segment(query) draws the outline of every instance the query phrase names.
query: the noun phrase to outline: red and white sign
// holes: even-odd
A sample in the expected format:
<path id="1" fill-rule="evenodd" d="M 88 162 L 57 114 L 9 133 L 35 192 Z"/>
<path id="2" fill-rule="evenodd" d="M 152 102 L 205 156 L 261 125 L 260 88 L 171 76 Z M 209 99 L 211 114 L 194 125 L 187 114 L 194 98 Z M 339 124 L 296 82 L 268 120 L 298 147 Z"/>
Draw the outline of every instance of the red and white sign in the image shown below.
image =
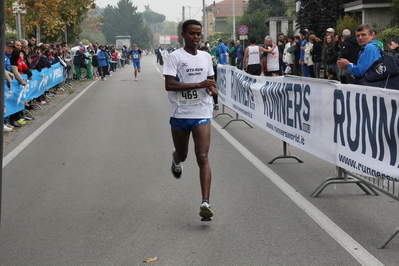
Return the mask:
<path id="1" fill-rule="evenodd" d="M 247 35 L 249 30 L 248 31 L 248 27 L 244 25 L 242 25 L 238 27 L 238 33 L 241 35 Z"/>

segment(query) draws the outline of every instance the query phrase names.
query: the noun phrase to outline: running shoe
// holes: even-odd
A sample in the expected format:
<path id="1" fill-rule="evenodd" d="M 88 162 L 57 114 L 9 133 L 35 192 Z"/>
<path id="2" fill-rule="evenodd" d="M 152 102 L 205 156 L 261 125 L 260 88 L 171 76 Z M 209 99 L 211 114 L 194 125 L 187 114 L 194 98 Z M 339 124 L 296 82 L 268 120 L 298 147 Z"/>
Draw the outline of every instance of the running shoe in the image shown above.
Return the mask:
<path id="1" fill-rule="evenodd" d="M 173 175 L 176 179 L 180 179 L 181 175 L 182 175 L 182 171 L 183 169 L 181 161 L 180 163 L 175 163 L 174 159 L 172 157 L 172 160 L 171 171 Z"/>
<path id="2" fill-rule="evenodd" d="M 137 81 L 137 78 L 135 78 L 135 81 Z"/>
<path id="3" fill-rule="evenodd" d="M 9 132 L 13 130 L 13 128 L 12 127 L 8 127 L 8 126 L 4 124 L 4 128 L 3 131 L 5 131 Z"/>
<path id="4" fill-rule="evenodd" d="M 214 214 L 208 202 L 205 201 L 201 204 L 200 209 L 199 215 L 203 218 L 207 219 L 211 220 L 210 219 Z"/>

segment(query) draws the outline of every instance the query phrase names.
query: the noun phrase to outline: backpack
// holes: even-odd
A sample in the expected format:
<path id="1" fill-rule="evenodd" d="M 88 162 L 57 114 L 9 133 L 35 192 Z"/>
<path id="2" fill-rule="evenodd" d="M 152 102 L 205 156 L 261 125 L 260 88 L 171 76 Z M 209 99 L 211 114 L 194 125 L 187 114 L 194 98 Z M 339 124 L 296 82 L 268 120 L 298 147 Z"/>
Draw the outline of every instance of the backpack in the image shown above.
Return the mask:
<path id="1" fill-rule="evenodd" d="M 399 58 L 394 55 L 385 53 L 380 49 L 381 54 L 381 58 L 374 62 L 372 65 L 359 80 L 358 83 L 360 85 L 364 85 L 383 88 L 394 89 L 399 90 Z"/>

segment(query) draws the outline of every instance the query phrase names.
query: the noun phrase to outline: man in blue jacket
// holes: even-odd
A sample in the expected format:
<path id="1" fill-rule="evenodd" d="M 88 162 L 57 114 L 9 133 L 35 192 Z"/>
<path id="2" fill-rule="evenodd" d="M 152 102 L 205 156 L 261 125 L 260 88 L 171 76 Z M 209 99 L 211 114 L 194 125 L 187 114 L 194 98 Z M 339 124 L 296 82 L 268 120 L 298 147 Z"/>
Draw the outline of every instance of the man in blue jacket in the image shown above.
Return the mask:
<path id="1" fill-rule="evenodd" d="M 216 50 L 218 57 L 217 55 L 218 62 L 219 64 L 226 65 L 227 63 L 227 57 L 229 49 L 228 49 L 227 45 L 224 44 L 222 40 L 223 39 L 218 39 L 219 43 L 217 48 Z"/>
<path id="2" fill-rule="evenodd" d="M 236 43 L 237 55 L 237 68 L 241 70 L 242 70 L 243 66 L 243 59 L 244 51 L 242 46 L 239 39 L 238 41 L 237 39 Z"/>
<path id="3" fill-rule="evenodd" d="M 361 78 L 365 73 L 372 65 L 376 61 L 381 57 L 380 49 L 377 45 L 377 41 L 374 40 L 373 29 L 369 24 L 363 24 L 358 26 L 356 30 L 356 37 L 357 41 L 362 48 L 359 53 L 357 64 L 352 63 L 346 59 L 342 58 L 339 60 L 337 62 L 338 67 L 344 70 L 345 72 L 353 74 L 356 78 Z"/>
<path id="4" fill-rule="evenodd" d="M 107 80 L 105 77 L 106 74 L 108 70 L 108 61 L 109 55 L 105 50 L 105 46 L 101 45 L 100 47 L 100 51 L 98 51 L 97 56 L 98 66 L 101 77 L 102 82 L 103 81 Z"/>

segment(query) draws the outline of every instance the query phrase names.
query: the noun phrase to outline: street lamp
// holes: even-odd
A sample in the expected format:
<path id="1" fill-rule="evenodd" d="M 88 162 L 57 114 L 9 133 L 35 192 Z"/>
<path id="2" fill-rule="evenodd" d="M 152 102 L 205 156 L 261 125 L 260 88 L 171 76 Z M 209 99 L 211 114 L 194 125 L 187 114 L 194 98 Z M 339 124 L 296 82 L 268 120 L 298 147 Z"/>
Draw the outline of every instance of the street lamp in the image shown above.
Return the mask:
<path id="1" fill-rule="evenodd" d="M 16 24 L 17 36 L 17 40 L 21 40 L 22 38 L 21 33 L 21 29 L 20 14 L 24 14 L 26 13 L 25 6 L 24 4 L 21 5 L 16 2 L 12 4 L 12 10 L 15 15 L 16 13 Z"/>

